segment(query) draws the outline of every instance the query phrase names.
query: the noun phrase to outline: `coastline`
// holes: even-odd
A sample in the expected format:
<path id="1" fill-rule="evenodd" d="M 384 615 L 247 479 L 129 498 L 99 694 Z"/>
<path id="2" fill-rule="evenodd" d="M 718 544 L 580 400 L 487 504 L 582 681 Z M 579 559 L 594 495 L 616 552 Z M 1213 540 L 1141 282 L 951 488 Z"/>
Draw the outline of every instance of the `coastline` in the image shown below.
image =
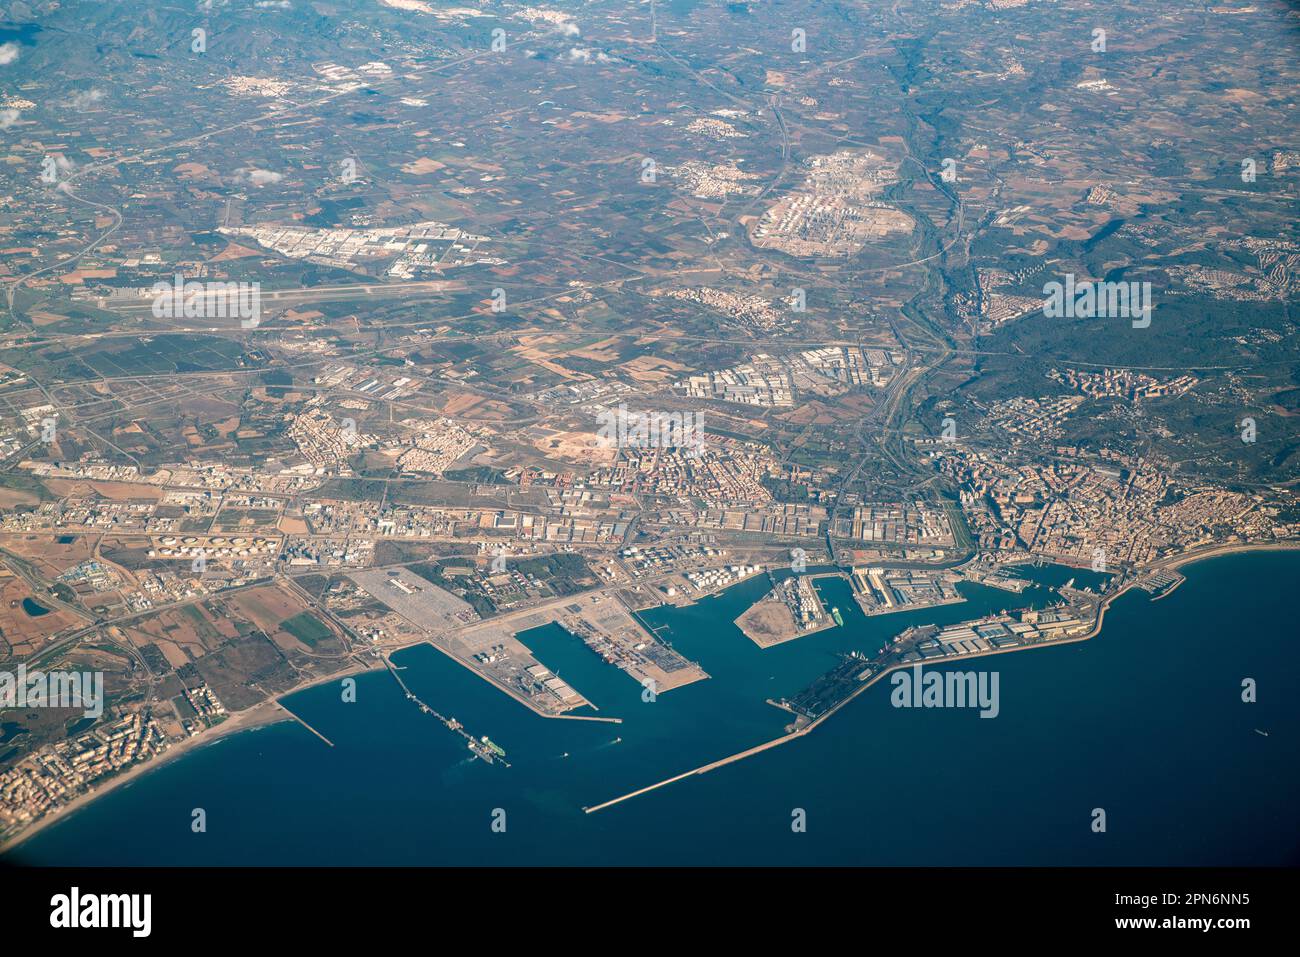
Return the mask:
<path id="1" fill-rule="evenodd" d="M 38 833 L 78 812 L 98 798 L 128 784 L 175 759 L 233 735 L 299 719 L 280 703 L 282 698 L 348 676 L 381 670 L 381 666 L 355 662 L 337 672 L 307 681 L 232 716 L 217 727 L 180 742 L 152 760 L 132 766 L 73 799 L 0 844 L 0 860 Z M 834 707 L 804 727 L 609 800 L 582 809 L 589 814 L 675 782 L 722 767 L 806 735 L 888 674 L 909 666 L 900 664 L 883 670 Z M 1178 568 L 1203 560 L 1250 552 L 1300 551 L 1300 542 L 1242 543 L 1215 546 L 1170 557 L 1144 568 L 1145 575 L 1163 568 Z M 1101 600 L 1093 627 L 1084 634 L 1035 645 L 986 651 L 953 657 L 955 661 L 1084 642 L 1100 634 L 1109 605 L 1136 585 L 1136 579 Z M 529 705 L 426 637 L 384 652 L 388 654 L 427 643 L 526 706 Z M 616 723 L 621 719 L 596 716 L 548 715 L 530 706 L 529 710 L 541 717 Z"/>
<path id="2" fill-rule="evenodd" d="M 175 744 L 153 759 L 138 763 L 94 786 L 0 843 L 0 860 L 45 829 L 71 816 L 102 796 L 127 785 L 145 775 L 201 748 L 240 733 L 253 731 L 279 723 L 299 721 L 296 716 L 280 703 L 280 699 L 326 682 L 376 669 L 356 663 L 333 674 L 312 679 L 229 717 L 218 726 Z"/>
<path id="3" fill-rule="evenodd" d="M 28 826 L 0 845 L 0 859 L 46 828 L 74 814 L 101 796 L 122 787 L 184 755 L 194 752 L 204 745 L 215 743 L 240 732 L 249 731 L 292 719 L 286 712 L 276 713 L 274 701 L 266 701 L 230 717 L 219 726 L 174 744 L 161 754 L 147 761 L 137 763 L 91 788 Z"/>
<path id="4" fill-rule="evenodd" d="M 899 663 L 880 671 L 841 701 L 805 726 L 791 730 L 778 737 L 597 804 L 582 808 L 585 814 L 590 814 L 696 775 L 700 775 L 795 740 L 809 733 L 888 675 L 912 665 Z M 1086 633 L 1045 643 L 950 656 L 944 662 L 957 661 L 1050 648 L 1087 641 L 1099 635 L 1103 629 L 1105 616 L 1110 604 L 1136 585 L 1137 578 L 1100 600 L 1096 621 Z M 1262 544 L 1239 543 L 1212 547 L 1200 552 L 1189 552 L 1155 563 L 1144 570 L 1146 574 L 1162 568 L 1176 568 L 1199 561 L 1238 553 L 1300 550 L 1300 543 L 1281 542 Z"/>

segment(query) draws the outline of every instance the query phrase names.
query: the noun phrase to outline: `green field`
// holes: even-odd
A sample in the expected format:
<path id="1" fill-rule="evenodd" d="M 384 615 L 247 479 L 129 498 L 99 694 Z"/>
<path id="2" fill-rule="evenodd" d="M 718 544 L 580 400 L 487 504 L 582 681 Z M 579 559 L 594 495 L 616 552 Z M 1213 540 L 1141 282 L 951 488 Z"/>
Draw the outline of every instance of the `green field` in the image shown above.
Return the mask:
<path id="1" fill-rule="evenodd" d="M 302 612 L 280 623 L 279 627 L 310 647 L 315 647 L 318 642 L 332 636 L 332 632 L 322 622 L 309 612 Z"/>

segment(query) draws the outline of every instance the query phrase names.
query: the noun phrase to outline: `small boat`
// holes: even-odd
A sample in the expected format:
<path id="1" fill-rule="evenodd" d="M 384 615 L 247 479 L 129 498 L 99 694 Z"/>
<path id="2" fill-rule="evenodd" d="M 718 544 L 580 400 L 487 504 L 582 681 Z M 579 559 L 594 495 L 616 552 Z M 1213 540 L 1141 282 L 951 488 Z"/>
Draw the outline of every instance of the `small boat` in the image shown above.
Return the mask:
<path id="1" fill-rule="evenodd" d="M 1254 732 L 1263 736 L 1268 737 L 1270 732 L 1256 728 Z"/>

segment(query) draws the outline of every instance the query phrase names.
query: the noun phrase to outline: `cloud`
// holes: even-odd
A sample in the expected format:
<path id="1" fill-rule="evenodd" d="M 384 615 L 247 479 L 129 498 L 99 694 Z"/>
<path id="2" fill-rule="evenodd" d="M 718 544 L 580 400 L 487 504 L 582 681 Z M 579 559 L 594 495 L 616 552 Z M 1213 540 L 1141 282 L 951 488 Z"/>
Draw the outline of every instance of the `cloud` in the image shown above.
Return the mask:
<path id="1" fill-rule="evenodd" d="M 18 44 L 14 42 L 0 44 L 0 66 L 11 64 L 19 58 L 20 49 Z"/>
<path id="2" fill-rule="evenodd" d="M 12 108 L 0 109 L 0 131 L 6 130 L 15 123 L 20 116 L 20 112 L 16 109 Z"/>
<path id="3" fill-rule="evenodd" d="M 293 9 L 290 0 L 257 0 L 255 7 L 263 9 Z"/>
<path id="4" fill-rule="evenodd" d="M 247 170 L 247 177 L 252 184 L 259 187 L 280 182 L 283 178 L 282 174 L 271 171 L 260 169 Z"/>
<path id="5" fill-rule="evenodd" d="M 568 37 L 575 37 L 580 35 L 580 29 L 577 23 L 572 21 L 568 21 L 563 23 L 559 26 L 559 30 L 562 35 Z"/>
<path id="6" fill-rule="evenodd" d="M 611 58 L 606 54 L 602 52 L 594 51 L 588 48 L 576 47 L 571 47 L 569 51 L 564 55 L 564 59 L 573 62 L 589 63 L 590 62 L 610 62 Z"/>
<path id="7" fill-rule="evenodd" d="M 58 173 L 58 189 L 65 189 L 70 185 L 66 181 L 67 174 L 72 173 L 75 168 L 74 163 L 61 154 L 56 154 L 52 156 L 46 156 L 41 159 L 42 172 L 43 178 L 48 165 L 52 162 L 55 169 Z"/>
<path id="8" fill-rule="evenodd" d="M 67 105 L 72 109 L 80 111 L 84 110 L 103 99 L 105 95 L 104 91 L 97 89 L 92 89 L 84 91 L 80 91 L 74 94 L 69 100 Z"/>

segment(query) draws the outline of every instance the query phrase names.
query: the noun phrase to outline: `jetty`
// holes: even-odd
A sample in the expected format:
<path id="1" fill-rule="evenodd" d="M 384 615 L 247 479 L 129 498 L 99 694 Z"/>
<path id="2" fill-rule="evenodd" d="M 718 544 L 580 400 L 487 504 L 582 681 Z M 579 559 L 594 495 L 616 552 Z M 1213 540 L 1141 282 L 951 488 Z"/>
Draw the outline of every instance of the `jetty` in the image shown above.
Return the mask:
<path id="1" fill-rule="evenodd" d="M 507 768 L 511 765 L 505 760 L 505 751 L 493 743 L 485 736 L 477 738 L 465 730 L 462 724 L 454 718 L 443 715 L 424 702 L 411 691 L 399 674 L 399 669 L 392 664 L 387 655 L 380 656 L 390 674 L 394 677 L 406 698 L 416 704 L 422 713 L 433 715 L 449 729 L 463 737 L 468 743 L 468 748 L 478 757 L 490 764 L 499 762 Z"/>

